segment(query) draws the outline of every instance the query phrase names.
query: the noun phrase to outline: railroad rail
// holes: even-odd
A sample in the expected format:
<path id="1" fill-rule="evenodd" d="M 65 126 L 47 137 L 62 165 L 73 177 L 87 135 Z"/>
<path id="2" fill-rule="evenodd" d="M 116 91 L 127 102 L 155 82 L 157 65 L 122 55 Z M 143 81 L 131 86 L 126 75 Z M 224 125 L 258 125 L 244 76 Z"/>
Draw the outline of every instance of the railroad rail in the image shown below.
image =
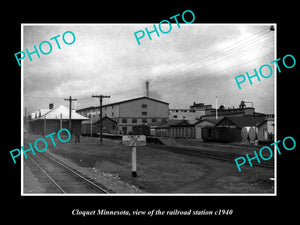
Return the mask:
<path id="1" fill-rule="evenodd" d="M 110 193 L 110 191 L 98 184 L 97 184 L 90 179 L 80 174 L 76 171 L 68 166 L 59 161 L 53 157 L 46 153 L 39 153 L 38 155 L 29 157 L 31 162 L 35 165 L 35 168 L 40 171 L 43 175 L 42 176 L 42 181 L 48 184 L 51 193 L 63 193 L 65 194 L 72 193 L 81 194 L 79 193 L 89 194 L 93 193 L 98 194 L 100 193 L 105 194 Z"/>
<path id="2" fill-rule="evenodd" d="M 201 147 L 198 148 L 196 147 L 191 148 L 187 147 L 180 147 L 164 145 L 159 139 L 160 138 L 156 137 L 146 136 L 147 142 L 147 143 L 151 143 L 155 145 L 155 147 L 176 153 L 201 157 L 209 158 L 224 161 L 229 161 L 235 163 L 235 159 L 242 156 L 240 154 L 229 152 L 213 151 L 201 149 Z M 261 164 L 253 160 L 252 162 L 253 166 L 257 166 L 269 168 L 274 168 L 274 159 L 269 159 L 271 160 L 265 161 L 261 160 Z M 122 135 L 109 134 L 106 134 L 102 137 L 106 138 L 113 139 L 121 139 Z M 250 156 L 249 154 L 249 157 L 253 157 L 254 155 Z"/>
<path id="3" fill-rule="evenodd" d="M 228 152 L 213 151 L 193 148 L 183 147 L 175 147 L 165 146 L 167 145 L 161 146 L 157 145 L 158 148 L 172 152 L 180 154 L 182 154 L 194 156 L 209 158 L 224 161 L 228 161 L 233 162 L 235 163 L 234 159 L 235 159 L 241 156 L 241 154 L 239 154 Z M 253 166 L 257 166 L 269 168 L 274 168 L 274 160 L 262 161 L 261 159 L 261 163 L 259 163 L 253 160 L 252 162 Z M 249 157 L 253 157 L 255 155 L 251 156 L 249 154 Z"/>

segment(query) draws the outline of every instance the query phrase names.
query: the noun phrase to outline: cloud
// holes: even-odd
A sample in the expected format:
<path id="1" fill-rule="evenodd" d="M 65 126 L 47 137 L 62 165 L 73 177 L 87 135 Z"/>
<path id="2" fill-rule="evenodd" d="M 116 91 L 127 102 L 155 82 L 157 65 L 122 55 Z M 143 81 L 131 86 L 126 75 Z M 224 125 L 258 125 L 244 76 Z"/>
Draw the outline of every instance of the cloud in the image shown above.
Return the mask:
<path id="1" fill-rule="evenodd" d="M 234 54 L 228 55 L 228 51 L 222 51 L 223 47 L 235 45 L 242 39 L 262 29 L 262 26 L 252 26 L 248 29 L 248 25 L 218 25 L 182 24 L 180 29 L 174 24 L 171 32 L 167 34 L 162 34 L 158 38 L 153 32 L 151 41 L 146 36 L 138 46 L 132 33 L 153 25 L 149 24 L 127 24 L 121 25 L 107 24 L 105 25 L 77 25 L 69 26 L 65 25 L 29 26 L 24 26 L 24 47 L 32 49 L 33 44 L 37 46 L 42 41 L 47 40 L 70 29 L 76 36 L 76 41 L 71 45 L 62 45 L 60 50 L 54 49 L 50 55 L 43 55 L 39 58 L 35 56 L 34 61 L 24 60 L 24 94 L 30 96 L 67 97 L 71 95 L 83 100 L 78 101 L 78 106 L 87 106 L 95 103 L 94 99 L 88 98 L 93 94 L 101 93 L 111 95 L 107 102 L 112 102 L 128 98 L 145 95 L 145 82 L 148 78 L 150 82 L 150 95 L 165 101 L 169 101 L 174 107 L 182 105 L 189 105 L 194 101 L 200 101 L 210 104 L 216 94 L 232 97 L 226 99 L 227 106 L 239 101 L 242 92 L 237 92 L 232 84 L 234 75 L 248 71 L 253 65 L 246 63 L 242 66 L 239 65 L 258 56 L 262 49 L 242 56 L 237 50 Z M 34 102 L 30 101 L 30 105 L 34 108 L 41 108 L 40 104 L 45 104 L 45 98 Z M 260 85 L 264 90 L 259 91 L 255 87 L 256 93 L 249 91 L 259 103 L 258 93 L 262 93 L 268 86 Z M 272 95 L 265 95 L 268 100 L 272 101 Z M 217 58 L 221 59 L 217 61 L 211 60 Z M 220 58 L 223 54 L 227 57 Z M 29 102 L 26 98 L 25 105 Z"/>

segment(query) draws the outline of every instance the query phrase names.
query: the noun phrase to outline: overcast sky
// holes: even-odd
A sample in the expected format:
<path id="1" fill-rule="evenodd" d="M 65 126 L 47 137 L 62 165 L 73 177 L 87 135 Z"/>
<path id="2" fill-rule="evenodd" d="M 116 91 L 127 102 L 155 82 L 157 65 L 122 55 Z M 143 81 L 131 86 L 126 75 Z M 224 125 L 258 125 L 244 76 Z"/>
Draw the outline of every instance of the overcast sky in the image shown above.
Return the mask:
<path id="1" fill-rule="evenodd" d="M 254 77 L 252 86 L 248 81 L 240 85 L 243 90 L 239 90 L 235 82 L 234 77 L 240 74 L 254 74 L 253 68 L 259 69 L 261 65 L 270 63 L 274 58 L 274 37 L 276 33 L 270 30 L 270 25 L 216 24 L 181 24 L 179 28 L 173 23 L 171 33 L 165 34 L 160 33 L 160 38 L 153 32 L 151 41 L 147 36 L 140 40 L 141 46 L 137 42 L 133 33 L 139 30 L 153 29 L 153 24 L 118 24 L 36 25 L 26 24 L 23 28 L 23 51 L 28 47 L 29 52 L 34 50 L 33 45 L 39 46 L 41 41 L 51 41 L 53 50 L 49 55 L 40 54 L 40 58 L 33 54 L 31 63 L 27 56 L 23 61 L 24 106 L 29 112 L 48 107 L 50 102 L 57 106 L 61 104 L 68 106 L 68 102 L 62 99 L 70 97 L 79 99 L 73 107 L 77 109 L 99 104 L 99 100 L 90 96 L 99 94 L 110 95 L 111 99 L 105 99 L 104 104 L 146 95 L 145 83 L 148 79 L 150 86 L 150 97 L 170 103 L 170 108 L 188 108 L 194 102 L 200 102 L 215 105 L 215 97 L 218 96 L 218 103 L 230 107 L 238 107 L 241 100 L 252 101 L 257 112 L 268 113 L 274 113 L 274 75 L 267 79 L 262 78 L 259 83 Z M 65 31 L 72 31 L 76 37 L 76 41 L 71 45 L 67 45 L 63 42 L 61 37 Z M 61 35 L 57 40 L 59 41 L 61 49 L 57 48 L 55 41 L 49 39 L 57 35 Z M 72 39 L 70 35 L 66 35 L 67 41 Z M 47 52 L 47 43 L 42 48 Z M 162 30 L 168 30 L 167 26 Z"/>

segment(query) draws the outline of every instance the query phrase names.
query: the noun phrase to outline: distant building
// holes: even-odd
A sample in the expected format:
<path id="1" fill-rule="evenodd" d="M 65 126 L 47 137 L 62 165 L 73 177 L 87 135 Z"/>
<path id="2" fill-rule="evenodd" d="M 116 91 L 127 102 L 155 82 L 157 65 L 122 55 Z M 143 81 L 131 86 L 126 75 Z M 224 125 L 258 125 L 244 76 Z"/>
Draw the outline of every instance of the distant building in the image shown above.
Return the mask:
<path id="1" fill-rule="evenodd" d="M 195 128 L 194 124 L 189 124 L 188 122 L 184 121 L 175 125 L 169 125 L 169 135 L 170 137 L 179 138 L 187 138 L 194 139 L 195 137 Z"/>
<path id="2" fill-rule="evenodd" d="M 200 121 L 195 124 L 195 138 L 199 140 L 203 140 L 202 131 L 203 128 L 212 127 L 213 127 L 222 119 L 205 119 Z"/>
<path id="3" fill-rule="evenodd" d="M 268 118 L 266 119 L 257 125 L 258 130 L 258 134 L 257 136 L 258 142 L 263 143 L 270 143 L 274 142 L 275 128 L 274 122 L 274 118 Z"/>
<path id="4" fill-rule="evenodd" d="M 169 120 L 173 120 L 188 121 L 188 123 L 194 123 L 198 120 L 196 120 L 196 115 L 195 110 L 185 109 L 169 109 Z"/>
<path id="5" fill-rule="evenodd" d="M 197 120 L 198 119 L 199 119 L 203 116 L 207 114 L 211 109 L 212 111 L 212 105 L 206 105 L 203 103 L 198 103 L 194 102 L 193 105 L 190 106 L 190 110 L 196 111 L 195 112 Z"/>
<path id="6" fill-rule="evenodd" d="M 155 125 L 157 126 L 152 126 L 153 128 L 152 127 L 153 132 L 152 134 L 153 136 L 164 137 L 169 137 L 170 123 L 171 122 L 160 122 L 162 123 Z"/>
<path id="7" fill-rule="evenodd" d="M 218 122 L 214 127 L 206 127 L 202 129 L 203 133 L 202 134 L 203 139 L 206 141 L 227 142 L 242 142 L 241 131 L 243 127 L 256 126 L 260 123 L 265 120 L 265 116 L 241 116 L 239 117 L 225 117 Z"/>
<path id="8" fill-rule="evenodd" d="M 102 107 L 102 113 L 103 117 L 107 116 L 113 120 L 117 123 L 117 129 L 119 133 L 127 134 L 132 131 L 133 126 L 140 125 L 148 125 L 153 122 L 165 122 L 168 120 L 169 112 L 169 103 L 147 97 L 141 97 L 127 100 L 104 105 Z M 93 106 L 77 110 L 76 112 L 86 117 L 93 118 L 100 114 L 100 106 Z"/>
<path id="9" fill-rule="evenodd" d="M 236 117 L 251 116 L 272 117 L 272 114 L 268 115 L 261 113 L 255 112 L 255 107 L 254 109 L 253 104 L 252 102 L 252 107 L 246 107 L 244 100 L 243 102 L 242 100 L 238 108 L 232 107 L 227 107 L 227 108 L 223 105 L 220 106 L 217 110 L 214 108 L 209 108 L 205 109 L 205 113 L 202 117 L 201 115 L 201 119 L 216 119 L 216 114 L 219 120 L 225 117 Z"/>
<path id="10" fill-rule="evenodd" d="M 191 105 L 189 109 L 170 109 L 169 112 L 169 121 L 172 120 L 180 120 L 181 122 L 185 121 L 189 123 L 189 124 L 193 124 L 199 121 L 202 116 L 205 115 L 206 111 L 212 109 L 212 105 L 206 105 L 203 103 L 198 103 L 194 102 L 193 105 Z"/>
<path id="11" fill-rule="evenodd" d="M 84 135 L 90 136 L 92 132 L 92 136 L 99 135 L 100 133 L 100 119 L 98 116 L 98 119 L 93 119 L 87 120 L 82 122 L 81 129 L 81 134 Z M 113 134 L 117 134 L 118 132 L 117 127 L 117 123 L 113 120 L 106 116 L 102 118 L 102 132 L 104 133 Z"/>
<path id="12" fill-rule="evenodd" d="M 69 108 L 62 105 L 58 106 L 57 108 L 53 108 L 53 103 L 51 106 L 51 103 L 49 109 L 42 109 L 35 112 L 32 118 L 28 121 L 29 127 L 29 132 L 33 133 L 34 134 L 46 135 L 54 132 L 58 132 L 60 129 L 65 128 L 69 129 Z M 76 134 L 80 134 L 81 132 L 81 123 L 83 120 L 87 120 L 89 119 L 75 112 L 75 110 L 72 110 L 71 115 L 71 124 L 72 128 L 70 132 Z"/>

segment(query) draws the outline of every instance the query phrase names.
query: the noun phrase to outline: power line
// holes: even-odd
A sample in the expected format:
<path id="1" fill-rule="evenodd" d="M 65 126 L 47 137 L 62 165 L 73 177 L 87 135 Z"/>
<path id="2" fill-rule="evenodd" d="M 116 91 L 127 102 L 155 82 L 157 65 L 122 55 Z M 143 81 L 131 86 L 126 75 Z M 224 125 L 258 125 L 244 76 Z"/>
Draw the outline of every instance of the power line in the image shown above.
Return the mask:
<path id="1" fill-rule="evenodd" d="M 244 56 L 248 54 L 261 46 L 264 46 L 264 42 L 271 40 L 273 38 L 268 38 L 263 40 L 270 31 L 263 29 L 256 33 L 247 37 L 236 44 L 226 47 L 218 51 L 203 57 L 199 61 L 188 64 L 184 66 L 160 75 L 151 79 L 150 78 L 150 82 L 158 82 L 163 83 L 159 81 L 165 79 L 170 76 L 172 80 L 174 80 L 174 76 L 171 77 L 172 74 L 176 74 L 179 76 L 184 73 L 185 75 L 191 69 L 194 71 L 204 68 L 215 61 L 218 61 L 229 55 L 231 55 L 242 50 L 246 51 L 247 50 L 251 50 L 236 56 Z M 113 92 L 115 96 L 118 95 L 131 92 L 135 90 L 133 87 L 132 89 L 124 91 Z M 132 86 L 136 84 L 140 86 L 143 82 L 139 81 L 137 82 L 132 82 L 130 85 Z M 249 44 L 253 43 L 257 43 L 257 42 L 260 44 L 253 47 Z M 271 43 L 267 43 L 267 45 L 269 44 Z M 248 39 L 253 38 L 250 40 Z"/>
<path id="2" fill-rule="evenodd" d="M 175 86 L 182 85 L 182 83 L 188 83 L 193 82 L 197 80 L 201 79 L 205 77 L 220 73 L 220 72 L 224 72 L 223 68 L 222 70 L 206 74 L 202 76 L 192 78 L 184 79 L 180 81 L 182 82 L 177 82 L 177 84 L 172 82 L 172 84 L 168 86 L 163 86 L 165 87 L 160 90 L 160 91 L 164 91 L 170 88 L 174 88 Z M 245 62 L 241 64 L 238 65 L 242 65 L 250 62 L 255 61 L 258 59 L 273 55 L 273 53 L 269 53 L 269 54 L 253 59 Z M 233 65 L 235 66 L 232 66 L 228 68 L 225 69 L 229 69 L 234 67 L 237 65 Z"/>
<path id="3" fill-rule="evenodd" d="M 170 75 L 166 76 L 163 76 L 157 77 L 153 79 L 150 79 L 150 82 L 154 82 L 158 84 L 156 85 L 152 85 L 157 87 L 158 86 L 165 85 L 165 83 L 161 80 L 167 79 L 171 79 L 172 81 L 179 80 L 185 80 L 185 77 L 200 70 L 203 72 L 208 71 L 207 66 L 213 62 L 212 60 L 211 62 L 204 64 L 200 64 L 201 62 L 194 63 L 193 65 L 186 69 L 179 68 L 179 69 L 166 73 Z M 236 58 L 244 56 L 244 57 L 257 50 L 260 49 L 262 50 L 273 43 L 271 42 L 263 43 L 265 42 L 260 42 L 259 44 L 253 47 L 252 46 L 248 47 L 244 49 L 240 49 L 244 51 L 242 51 L 237 54 L 234 55 Z M 245 62 L 240 64 L 236 64 L 230 67 L 227 67 L 226 69 L 234 67 L 237 67 L 246 63 L 257 60 L 263 57 L 265 56 L 263 56 L 258 58 L 248 60 Z M 118 95 L 127 93 L 132 92 L 136 90 L 136 88 L 131 88 L 133 89 L 122 91 L 114 92 L 114 95 Z M 232 53 L 225 55 L 223 52 L 223 56 L 215 59 L 215 61 L 220 60 L 226 56 L 231 55 L 236 52 L 230 52 Z M 227 64 L 231 61 L 227 61 L 223 60 L 222 62 L 218 64 L 218 66 L 222 66 L 222 64 Z M 265 40 L 268 41 L 272 39 L 273 38 L 269 38 Z M 218 70 L 216 73 L 219 72 Z"/>
<path id="4" fill-rule="evenodd" d="M 31 96 L 25 95 L 22 97 L 30 98 L 34 98 L 49 99 L 65 99 L 62 97 L 49 97 L 35 96 Z"/>
<path id="5" fill-rule="evenodd" d="M 248 36 L 235 44 L 227 46 L 221 49 L 201 58 L 195 62 L 190 63 L 184 66 L 168 72 L 159 75 L 149 80 L 153 82 L 160 84 L 164 84 L 165 83 L 160 81 L 167 79 L 172 79 L 172 81 L 185 81 L 187 76 L 191 74 L 201 70 L 201 73 L 208 71 L 208 66 L 213 63 L 220 61 L 219 66 L 230 62 L 223 60 L 227 57 L 235 54 L 236 57 L 246 56 L 257 49 L 263 48 L 269 45 L 268 41 L 272 39 L 267 36 L 270 31 L 264 28 L 255 33 Z M 128 94 L 131 92 L 136 91 L 135 85 L 141 86 L 145 81 L 137 81 L 130 83 L 132 88 L 128 90 L 113 92 L 111 92 L 115 95 Z M 63 99 L 65 98 L 55 97 L 29 96 L 27 94 L 26 98 L 56 99 Z M 91 97 L 83 97 L 78 99 L 80 102 Z M 236 67 L 240 65 L 235 65 L 231 67 Z M 219 73 L 220 71 L 212 73 Z M 250 61 L 240 64 L 241 65 Z M 259 58 L 253 59 L 255 60 Z M 255 44 L 255 46 L 252 45 Z"/>

